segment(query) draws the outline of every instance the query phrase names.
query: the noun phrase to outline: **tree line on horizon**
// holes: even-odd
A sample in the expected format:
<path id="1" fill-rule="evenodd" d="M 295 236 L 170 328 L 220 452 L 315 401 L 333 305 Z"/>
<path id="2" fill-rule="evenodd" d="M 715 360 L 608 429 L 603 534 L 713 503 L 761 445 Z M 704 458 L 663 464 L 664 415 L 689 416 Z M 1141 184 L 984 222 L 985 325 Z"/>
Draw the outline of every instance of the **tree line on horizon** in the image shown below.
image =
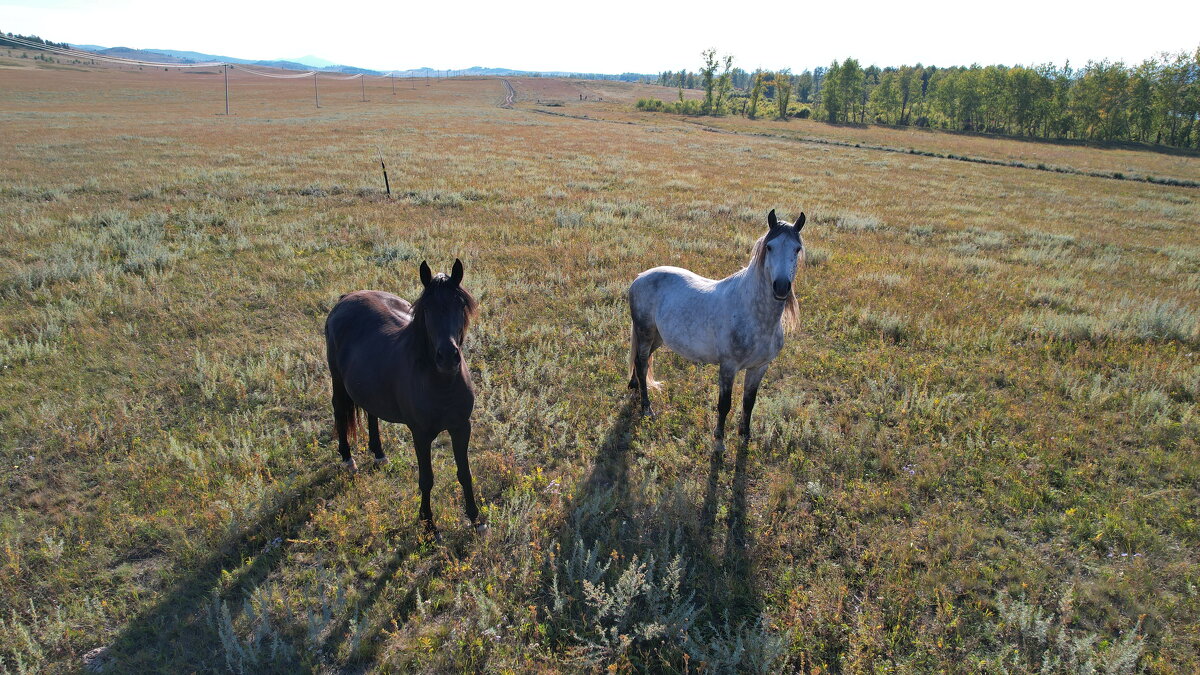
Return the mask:
<path id="1" fill-rule="evenodd" d="M 731 55 L 718 59 L 714 49 L 702 52 L 703 66 L 697 71 L 660 72 L 657 84 L 679 88 L 679 101 L 640 100 L 637 108 L 695 115 L 739 115 L 776 118 L 809 117 L 832 123 L 884 124 L 1044 138 L 1139 142 L 1200 149 L 1200 47 L 1193 52 L 1163 53 L 1136 66 L 1111 61 L 1089 62 L 1080 69 L 1049 64 L 1032 67 L 999 65 L 942 67 L 932 66 L 864 67 L 852 57 L 794 75 L 789 70 L 748 72 L 732 66 Z M 705 97 L 697 101 L 684 98 L 683 89 L 704 89 Z"/>
<path id="2" fill-rule="evenodd" d="M 0 32 L 0 47 L 16 48 L 21 49 L 28 49 L 27 46 L 5 38 L 14 38 L 47 46 L 67 49 L 71 48 L 69 44 L 52 42 L 33 35 L 27 36 L 19 34 Z"/>

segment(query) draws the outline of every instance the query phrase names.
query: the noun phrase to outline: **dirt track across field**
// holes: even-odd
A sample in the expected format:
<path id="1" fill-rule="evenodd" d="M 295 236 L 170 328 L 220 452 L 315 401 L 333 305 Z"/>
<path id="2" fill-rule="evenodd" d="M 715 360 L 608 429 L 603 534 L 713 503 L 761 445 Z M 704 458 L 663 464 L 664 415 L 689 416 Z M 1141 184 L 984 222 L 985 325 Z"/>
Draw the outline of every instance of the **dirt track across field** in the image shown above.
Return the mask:
<path id="1" fill-rule="evenodd" d="M 506 89 L 506 93 L 505 100 L 499 107 L 511 109 L 513 106 L 515 99 L 515 90 L 511 84 L 507 79 L 501 79 Z"/>

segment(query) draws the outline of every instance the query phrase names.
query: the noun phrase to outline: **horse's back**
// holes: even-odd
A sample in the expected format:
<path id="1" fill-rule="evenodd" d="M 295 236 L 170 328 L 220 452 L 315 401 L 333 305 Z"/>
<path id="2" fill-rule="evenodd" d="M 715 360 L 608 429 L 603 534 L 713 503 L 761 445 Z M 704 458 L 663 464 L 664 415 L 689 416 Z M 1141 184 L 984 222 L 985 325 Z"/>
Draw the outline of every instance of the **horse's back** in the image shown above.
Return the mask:
<path id="1" fill-rule="evenodd" d="M 331 367 L 336 367 L 347 355 L 347 351 L 359 348 L 369 348 L 376 340 L 392 338 L 412 321 L 412 307 L 409 302 L 390 293 L 373 290 L 361 290 L 342 295 L 327 317 L 325 333 Z"/>
<path id="2" fill-rule="evenodd" d="M 690 360 L 703 363 L 716 363 L 720 356 L 719 333 L 724 322 L 725 303 L 720 300 L 723 294 L 720 282 L 703 277 L 683 268 L 664 266 L 648 270 L 639 275 L 630 286 L 628 295 L 632 319 L 636 326 L 651 328 L 670 349 Z"/>
<path id="3" fill-rule="evenodd" d="M 664 300 L 691 301 L 701 301 L 713 292 L 717 282 L 682 268 L 670 266 L 660 266 L 641 272 L 631 285 L 628 294 L 631 303 L 637 306 L 657 305 Z"/>
<path id="4" fill-rule="evenodd" d="M 412 305 L 407 301 L 393 294 L 375 290 L 360 290 L 341 296 L 327 318 L 326 327 L 327 338 L 352 329 L 357 329 L 362 332 L 378 330 L 401 329 L 409 323 L 412 317 Z"/>

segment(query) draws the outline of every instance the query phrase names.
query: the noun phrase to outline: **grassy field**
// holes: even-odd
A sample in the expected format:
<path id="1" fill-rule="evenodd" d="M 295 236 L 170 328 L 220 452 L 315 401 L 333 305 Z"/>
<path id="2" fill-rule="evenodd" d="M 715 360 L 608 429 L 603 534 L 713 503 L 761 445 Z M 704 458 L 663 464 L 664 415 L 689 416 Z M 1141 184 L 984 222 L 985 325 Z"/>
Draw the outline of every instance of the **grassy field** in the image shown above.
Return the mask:
<path id="1" fill-rule="evenodd" d="M 328 82 L 315 110 L 311 82 L 232 78 L 232 116 L 225 117 L 221 75 L 77 68 L 22 59 L 0 54 L 0 632 L 0 672 L 65 672 L 91 664 L 107 672 L 780 672 L 1197 672 L 1200 663 L 1200 190 L 988 165 L 797 140 L 804 137 L 1187 179 L 1200 177 L 1200 157 L 800 122 L 696 121 L 632 110 L 636 98 L 676 92 L 643 85 L 515 78 L 516 109 L 501 109 L 505 88 L 496 78 L 390 85 Z M 434 445 L 434 511 L 445 541 L 424 539 L 417 518 L 416 466 L 406 429 L 383 425 L 389 466 L 350 477 L 337 471 L 321 325 L 340 293 L 374 287 L 414 298 L 421 259 L 444 272 L 458 256 L 482 308 L 465 346 L 478 391 L 471 462 L 490 531 L 479 537 L 465 522 L 447 438 Z M 642 422 L 625 388 L 629 330 L 624 290 L 641 269 L 669 263 L 721 278 L 743 265 L 771 207 L 789 220 L 805 210 L 808 265 L 796 279 L 802 319 L 763 384 L 750 443 L 713 447 L 716 371 L 661 353 L 657 419 Z M 377 153 L 387 160 L 395 199 L 384 197 Z"/>

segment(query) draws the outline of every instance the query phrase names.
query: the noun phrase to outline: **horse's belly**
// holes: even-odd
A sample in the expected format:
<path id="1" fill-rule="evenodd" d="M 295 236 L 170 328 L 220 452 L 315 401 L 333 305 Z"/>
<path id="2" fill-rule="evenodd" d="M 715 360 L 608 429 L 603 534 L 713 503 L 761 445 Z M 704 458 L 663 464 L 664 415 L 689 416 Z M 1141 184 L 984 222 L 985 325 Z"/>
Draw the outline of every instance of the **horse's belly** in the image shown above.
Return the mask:
<path id="1" fill-rule="evenodd" d="M 343 383 L 347 393 L 353 402 L 369 414 L 387 422 L 408 424 L 408 416 L 396 405 L 394 397 L 378 390 L 379 384 L 378 380 L 364 380 L 356 378 L 351 375 L 343 377 Z"/>
<path id="2" fill-rule="evenodd" d="M 669 349 L 690 361 L 707 364 L 719 363 L 721 356 L 719 333 L 720 317 L 711 316 L 711 306 L 703 303 L 664 302 L 659 307 L 655 315 L 655 326 L 663 342 Z"/>
<path id="3" fill-rule="evenodd" d="M 671 336 L 664 335 L 660 332 L 664 343 L 669 349 L 685 359 L 696 363 L 707 364 L 714 364 L 720 361 L 719 354 L 709 346 L 694 340 L 688 340 L 672 339 Z"/>

